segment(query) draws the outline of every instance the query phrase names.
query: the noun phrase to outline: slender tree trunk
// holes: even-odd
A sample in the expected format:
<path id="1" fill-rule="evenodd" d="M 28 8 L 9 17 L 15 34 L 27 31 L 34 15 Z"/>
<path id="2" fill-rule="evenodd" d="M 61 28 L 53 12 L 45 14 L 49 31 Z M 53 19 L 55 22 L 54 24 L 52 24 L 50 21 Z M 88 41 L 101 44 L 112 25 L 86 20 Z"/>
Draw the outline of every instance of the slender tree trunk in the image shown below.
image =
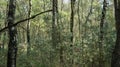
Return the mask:
<path id="1" fill-rule="evenodd" d="M 78 1 L 77 7 L 78 5 L 77 11 L 78 19 L 79 29 L 78 27 L 79 33 L 79 39 L 78 39 L 81 43 L 81 37 L 82 39 L 81 32 L 81 25 L 82 27 L 81 23 L 82 19 L 81 21 L 80 9 L 80 5 L 81 1 L 79 0 Z M 83 67 L 82 66 L 82 61 L 80 60 L 79 66 Z M 80 55 L 80 59 L 82 55 L 82 54 L 81 52 Z M 81 47 L 80 46 L 80 48 L 81 48 Z M 82 50 L 81 49 L 81 51 L 82 51 Z"/>
<path id="2" fill-rule="evenodd" d="M 120 0 L 114 0 L 115 12 L 116 28 L 117 34 L 116 40 L 116 44 L 112 54 L 111 67 L 120 67 Z"/>
<path id="3" fill-rule="evenodd" d="M 85 61 L 84 62 L 85 59 L 83 55 L 84 55 L 84 50 L 83 47 L 84 49 L 84 44 L 83 39 L 84 41 L 84 35 L 83 37 L 84 33 L 83 30 L 84 32 L 84 28 L 82 26 L 81 29 L 81 67 L 85 67 L 85 63 L 84 65 Z M 81 22 L 85 21 L 83 20 L 84 16 L 84 10 L 83 5 L 84 7 L 83 0 L 81 0 L 80 4 L 81 3 L 81 5 L 80 5 L 82 10 L 80 11 L 82 12 L 81 15 Z M 85 25 L 82 23 L 81 23 L 81 26 Z"/>
<path id="4" fill-rule="evenodd" d="M 58 28 L 57 26 L 58 24 L 58 0 L 52 0 L 52 9 L 53 7 L 52 16 L 52 46 L 54 50 L 55 51 L 52 51 L 51 55 L 51 63 L 55 65 L 54 62 L 54 61 L 52 58 L 56 59 L 54 58 L 58 57 L 56 56 L 57 54 L 56 55 L 57 50 L 56 52 L 56 48 L 58 45 L 58 40 L 59 42 L 58 38 L 59 40 L 58 36 L 58 32 L 57 34 L 58 30 L 57 32 Z"/>
<path id="5" fill-rule="evenodd" d="M 103 46 L 104 34 L 104 26 L 103 28 L 105 20 L 106 10 L 107 5 L 106 0 L 104 0 L 103 5 L 102 15 L 100 25 L 100 35 L 99 39 L 100 37 L 99 46 L 99 53 L 100 51 L 99 56 L 100 54 L 99 59 L 99 67 L 104 67 L 103 52 Z"/>
<path id="6" fill-rule="evenodd" d="M 99 56 L 100 54 L 99 59 L 99 67 L 104 67 L 104 63 L 103 54 L 103 43 L 104 37 L 103 39 L 104 35 L 104 26 L 103 28 L 104 25 L 106 12 L 107 3 L 106 0 L 104 0 L 103 5 L 102 13 L 100 25 L 100 33 L 99 40 L 100 38 L 99 43 L 99 53 L 100 51 Z"/>
<path id="7" fill-rule="evenodd" d="M 58 38 L 57 37 L 57 29 L 58 19 L 57 14 L 58 16 L 58 3 L 57 5 L 58 1 L 57 0 L 53 0 L 53 10 L 52 14 L 53 12 L 52 25 L 52 38 L 53 46 L 56 47 L 57 45 Z"/>
<path id="8" fill-rule="evenodd" d="M 28 20 L 27 27 L 27 41 L 28 45 L 27 46 L 27 53 L 29 56 L 30 50 L 30 45 L 31 47 L 30 42 L 30 20 Z M 31 9 L 32 3 L 31 2 L 33 1 L 29 0 L 29 7 L 28 14 L 28 18 L 31 17 Z"/>
<path id="9" fill-rule="evenodd" d="M 81 26 L 81 21 L 80 16 L 81 18 L 80 13 L 80 0 L 78 0 L 78 10 L 77 8 L 78 17 L 79 29 L 79 38 L 81 38 L 80 34 Z"/>
<path id="10" fill-rule="evenodd" d="M 73 43 L 74 37 L 73 32 L 74 34 L 73 30 L 74 26 L 74 18 L 75 8 L 74 10 L 75 6 L 75 0 L 71 0 L 71 11 L 70 24 L 70 31 L 71 35 L 70 40 L 71 41 L 70 44 L 70 50 L 71 48 L 70 56 L 71 54 L 70 63 L 70 67 L 73 67 L 74 63 L 73 54 Z"/>
<path id="11" fill-rule="evenodd" d="M 64 67 L 65 66 L 64 63 L 64 55 L 63 57 L 64 53 L 64 44 L 63 44 L 61 39 L 61 35 L 60 31 L 61 33 L 61 28 L 60 28 L 62 24 L 60 25 L 59 23 L 59 35 L 60 47 L 60 67 Z M 63 9 L 63 0 L 61 0 L 61 12 Z M 63 20 L 59 19 L 61 23 L 63 22 L 61 21 Z M 60 18 L 62 18 L 61 15 Z"/>
<path id="12" fill-rule="evenodd" d="M 15 18 L 15 14 L 16 4 L 16 0 L 9 0 L 9 6 L 7 16 L 7 21 L 8 25 L 9 29 L 8 27 L 9 39 L 8 50 L 7 63 L 7 67 L 16 67 L 16 63 L 17 49 L 17 37 L 16 34 L 17 36 L 17 31 L 15 27 L 13 26 L 12 28 L 11 25 L 14 24 Z"/>
<path id="13" fill-rule="evenodd" d="M 27 38 L 27 53 L 28 63 L 27 61 L 28 67 L 31 67 L 31 64 L 29 60 L 31 48 L 30 37 L 30 20 L 28 20 L 27 23 L 27 36 L 26 34 Z M 28 18 L 32 17 L 31 16 L 31 12 L 32 2 L 33 1 L 29 0 L 29 5 L 28 14 Z"/>

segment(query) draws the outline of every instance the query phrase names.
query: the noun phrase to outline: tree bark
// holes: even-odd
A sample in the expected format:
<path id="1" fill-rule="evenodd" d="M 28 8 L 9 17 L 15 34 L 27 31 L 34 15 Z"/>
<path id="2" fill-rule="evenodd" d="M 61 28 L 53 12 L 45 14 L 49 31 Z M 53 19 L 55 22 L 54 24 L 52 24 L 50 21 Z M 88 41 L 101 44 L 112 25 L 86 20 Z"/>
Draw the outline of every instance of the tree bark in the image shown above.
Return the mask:
<path id="1" fill-rule="evenodd" d="M 16 4 L 16 0 L 9 0 L 9 6 L 7 16 L 8 29 L 9 37 L 8 51 L 7 60 L 7 67 L 16 67 L 16 63 L 17 49 L 17 37 L 16 34 L 17 36 L 17 31 L 15 27 L 14 26 L 12 27 L 10 26 L 14 24 L 15 18 L 15 14 Z"/>
<path id="2" fill-rule="evenodd" d="M 116 32 L 117 30 L 116 34 L 117 34 L 115 47 L 112 54 L 111 67 L 120 67 L 120 0 L 114 0 L 115 14 L 116 28 Z"/>
<path id="3" fill-rule="evenodd" d="M 57 45 L 58 40 L 57 35 L 57 31 L 58 19 L 57 14 L 58 16 L 58 1 L 57 0 L 53 0 L 53 10 L 52 14 L 53 12 L 52 23 L 52 38 L 53 46 L 56 47 Z"/>
<path id="4" fill-rule="evenodd" d="M 70 24 L 70 31 L 71 35 L 70 40 L 70 50 L 71 48 L 70 56 L 71 54 L 70 63 L 70 67 L 73 67 L 74 63 L 74 62 L 73 55 L 74 57 L 73 52 L 73 43 L 74 37 L 73 32 L 74 34 L 73 30 L 74 26 L 74 20 L 75 8 L 74 10 L 75 6 L 75 0 L 71 0 L 71 11 Z"/>
<path id="5" fill-rule="evenodd" d="M 27 27 L 27 44 L 28 42 L 27 49 L 27 55 L 29 55 L 30 51 L 30 45 L 31 47 L 30 42 L 30 20 L 28 20 Z M 28 14 L 28 18 L 32 17 L 31 16 L 31 7 L 32 5 L 31 0 L 29 0 L 29 7 Z"/>
<path id="6" fill-rule="evenodd" d="M 101 20 L 100 25 L 100 29 L 99 42 L 99 67 L 104 67 L 104 63 L 103 54 L 103 46 L 104 34 L 104 29 L 103 25 L 104 27 L 106 13 L 107 1 L 105 0 L 103 2 L 103 6 Z"/>
<path id="7" fill-rule="evenodd" d="M 58 45 L 59 40 L 58 35 L 58 26 L 57 28 L 58 22 L 58 0 L 52 0 L 52 34 L 51 32 L 52 40 L 52 49 L 55 51 L 51 51 L 51 56 L 50 60 L 51 64 L 54 64 L 55 66 L 55 61 L 54 63 L 55 59 L 54 61 L 53 58 L 56 59 L 57 57 L 57 50 L 56 49 L 58 48 L 56 48 Z M 53 67 L 52 65 L 51 67 Z"/>
<path id="8" fill-rule="evenodd" d="M 59 23 L 59 36 L 60 48 L 60 67 L 65 67 L 64 60 L 64 43 L 63 45 L 61 38 L 62 40 L 61 34 L 61 30 L 62 32 L 61 27 L 62 24 L 60 25 Z M 63 5 L 63 0 L 61 0 L 61 11 L 63 11 L 63 7 L 64 3 Z M 62 19 L 59 19 L 61 23 L 62 23 L 62 21 Z M 62 18 L 61 15 L 60 18 Z"/>

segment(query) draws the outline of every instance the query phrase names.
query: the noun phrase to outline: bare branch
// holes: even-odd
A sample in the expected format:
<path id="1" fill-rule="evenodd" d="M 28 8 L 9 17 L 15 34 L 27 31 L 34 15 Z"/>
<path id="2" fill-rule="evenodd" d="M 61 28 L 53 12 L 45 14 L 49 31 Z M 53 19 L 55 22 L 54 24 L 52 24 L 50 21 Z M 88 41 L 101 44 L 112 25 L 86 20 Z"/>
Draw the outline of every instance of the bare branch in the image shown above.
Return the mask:
<path id="1" fill-rule="evenodd" d="M 33 19 L 38 16 L 47 12 L 51 12 L 53 10 L 47 10 L 43 12 L 41 12 L 28 18 L 18 21 L 14 24 L 8 27 L 8 26 L 5 27 L 0 30 L 0 33 L 4 31 L 10 27 L 16 26 L 21 23 L 31 19 Z"/>

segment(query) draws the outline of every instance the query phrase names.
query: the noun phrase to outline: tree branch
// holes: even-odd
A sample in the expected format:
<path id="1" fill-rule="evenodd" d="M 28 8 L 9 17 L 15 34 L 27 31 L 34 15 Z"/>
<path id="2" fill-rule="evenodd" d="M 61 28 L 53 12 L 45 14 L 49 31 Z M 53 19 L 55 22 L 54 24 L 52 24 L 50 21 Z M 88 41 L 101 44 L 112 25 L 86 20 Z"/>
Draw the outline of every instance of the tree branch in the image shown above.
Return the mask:
<path id="1" fill-rule="evenodd" d="M 0 33 L 4 31 L 10 27 L 16 26 L 21 23 L 31 19 L 33 19 L 38 16 L 47 12 L 51 12 L 53 10 L 47 10 L 43 12 L 41 12 L 28 18 L 18 21 L 14 24 L 8 27 L 8 26 L 1 29 L 0 32 Z"/>

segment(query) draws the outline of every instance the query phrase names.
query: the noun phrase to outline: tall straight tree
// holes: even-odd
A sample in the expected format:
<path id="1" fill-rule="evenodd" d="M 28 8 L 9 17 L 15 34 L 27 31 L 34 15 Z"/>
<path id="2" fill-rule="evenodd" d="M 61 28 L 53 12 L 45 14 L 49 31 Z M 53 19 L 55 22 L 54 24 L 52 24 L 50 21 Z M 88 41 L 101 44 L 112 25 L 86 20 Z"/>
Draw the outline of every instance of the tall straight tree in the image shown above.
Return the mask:
<path id="1" fill-rule="evenodd" d="M 99 60 L 99 67 L 104 67 L 103 54 L 103 41 L 104 37 L 103 39 L 104 35 L 104 27 L 103 27 L 105 22 L 106 10 L 107 4 L 106 0 L 103 1 L 103 6 L 101 19 L 100 26 L 100 30 L 99 43 L 99 57 L 100 55 Z"/>
<path id="2" fill-rule="evenodd" d="M 117 34 L 115 47 L 112 54 L 111 67 L 120 67 L 120 0 L 114 0 L 114 2 L 115 14 L 116 28 Z"/>
<path id="3" fill-rule="evenodd" d="M 62 40 L 61 33 L 62 30 L 61 29 L 63 24 L 60 25 L 60 22 L 59 25 L 59 36 L 60 48 L 60 67 L 65 67 L 64 62 L 64 43 L 63 45 L 61 38 Z M 63 11 L 63 0 L 61 0 L 61 10 L 59 11 Z M 62 23 L 62 19 L 61 20 L 62 16 L 58 17 L 61 19 L 59 19 L 61 23 Z"/>
<path id="4" fill-rule="evenodd" d="M 16 0 L 9 0 L 9 6 L 7 16 L 7 21 L 8 25 L 9 29 L 8 27 L 9 38 L 8 51 L 7 63 L 7 67 L 16 67 L 16 63 L 17 49 L 17 37 L 16 34 L 17 36 L 17 31 L 15 27 L 13 25 L 12 27 L 10 26 L 14 24 L 15 18 L 15 14 L 16 4 Z"/>
<path id="5" fill-rule="evenodd" d="M 30 46 L 30 20 L 28 20 L 27 27 L 27 44 L 28 42 L 27 49 L 27 53 L 29 56 Z M 28 18 L 31 17 L 31 9 L 32 3 L 31 2 L 33 1 L 29 0 L 29 5 L 28 14 Z"/>
<path id="6" fill-rule="evenodd" d="M 70 66 L 73 67 L 74 62 L 73 57 L 73 41 L 74 37 L 73 34 L 74 23 L 74 19 L 75 9 L 74 10 L 75 6 L 75 0 L 71 0 L 71 11 L 70 24 L 70 31 L 71 35 L 70 40 L 71 41 L 70 44 L 71 52 L 70 53 L 71 57 L 70 62 L 71 63 Z"/>
<path id="7" fill-rule="evenodd" d="M 57 36 L 57 29 L 58 19 L 57 14 L 58 16 L 58 1 L 57 0 L 53 0 L 53 4 L 52 9 L 53 7 L 53 11 L 52 14 L 53 12 L 52 21 L 52 42 L 54 47 L 57 46 L 58 39 Z"/>
<path id="8" fill-rule="evenodd" d="M 52 0 L 52 46 L 54 50 L 55 51 L 50 54 L 54 55 L 52 57 L 56 58 L 57 57 L 56 54 L 57 56 L 56 51 L 56 46 L 58 46 L 59 39 L 58 36 L 58 26 L 57 28 L 58 24 L 58 0 Z M 53 60 L 50 61 L 53 63 Z"/>

